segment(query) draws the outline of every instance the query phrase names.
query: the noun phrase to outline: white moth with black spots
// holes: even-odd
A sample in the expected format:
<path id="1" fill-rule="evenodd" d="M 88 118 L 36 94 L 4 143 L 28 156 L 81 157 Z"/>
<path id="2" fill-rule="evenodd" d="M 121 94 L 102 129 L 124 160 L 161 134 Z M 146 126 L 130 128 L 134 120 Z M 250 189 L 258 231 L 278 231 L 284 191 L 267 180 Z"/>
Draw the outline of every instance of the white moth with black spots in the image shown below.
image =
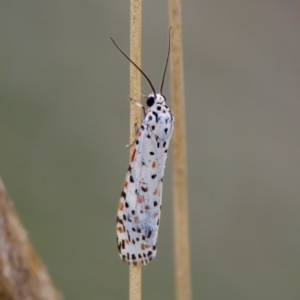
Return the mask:
<path id="1" fill-rule="evenodd" d="M 153 91 L 147 98 L 147 104 L 149 108 L 147 109 L 141 126 L 137 134 L 128 170 L 126 174 L 125 181 L 121 195 L 117 217 L 117 243 L 120 257 L 124 261 L 134 265 L 141 264 L 146 265 L 156 256 L 157 246 L 157 240 L 161 211 L 163 181 L 164 171 L 168 148 L 174 127 L 174 118 L 171 111 L 166 104 L 166 100 L 162 93 L 163 86 L 170 50 L 170 34 L 169 37 L 169 48 L 161 86 L 160 93 L 156 93 L 152 83 L 142 70 L 114 43 L 121 52 L 138 68 L 148 81 Z"/>

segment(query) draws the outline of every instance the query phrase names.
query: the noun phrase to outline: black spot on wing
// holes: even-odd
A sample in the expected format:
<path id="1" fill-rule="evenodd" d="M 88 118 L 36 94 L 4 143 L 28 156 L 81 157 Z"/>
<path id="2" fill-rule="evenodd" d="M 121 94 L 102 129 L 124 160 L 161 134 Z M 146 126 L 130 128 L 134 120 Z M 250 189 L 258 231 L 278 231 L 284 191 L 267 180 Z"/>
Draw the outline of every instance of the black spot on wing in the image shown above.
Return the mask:
<path id="1" fill-rule="evenodd" d="M 156 122 L 158 122 L 158 114 L 154 111 L 152 112 L 156 119 Z M 150 120 L 150 117 L 149 118 Z"/>

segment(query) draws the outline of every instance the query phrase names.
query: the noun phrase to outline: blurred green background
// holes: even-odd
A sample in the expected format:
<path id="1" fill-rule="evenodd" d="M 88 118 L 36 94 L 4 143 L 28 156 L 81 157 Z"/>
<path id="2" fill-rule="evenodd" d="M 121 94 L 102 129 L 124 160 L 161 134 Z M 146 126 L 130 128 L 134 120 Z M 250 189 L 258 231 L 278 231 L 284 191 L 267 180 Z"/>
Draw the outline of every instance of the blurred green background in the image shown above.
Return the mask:
<path id="1" fill-rule="evenodd" d="M 221 1 L 182 1 L 189 182 L 190 234 L 194 299 L 228 299 L 233 300 L 300 299 L 300 190 L 299 186 L 300 170 L 300 81 L 300 17 L 300 5 L 298 1 Z M 129 1 L 67 1 L 1 0 L 0 7 L 1 88 L 0 93 L 0 174 L 36 249 L 47 267 L 55 283 L 66 299 L 128 299 L 128 266 L 119 260 L 115 238 L 115 221 L 118 203 L 129 158 L 128 151 L 125 147 L 129 138 L 129 64 L 115 48 L 108 37 L 113 36 L 124 51 L 129 53 Z M 171 159 L 167 163 L 157 259 L 143 270 L 143 299 L 174 299 L 172 217 Z M 157 87 L 160 83 L 167 47 L 168 21 L 167 2 L 157 1 L 143 2 L 143 48 L 142 67 Z M 148 83 L 143 82 L 143 93 L 151 92 Z M 165 86 L 165 95 L 169 99 L 168 80 Z"/>

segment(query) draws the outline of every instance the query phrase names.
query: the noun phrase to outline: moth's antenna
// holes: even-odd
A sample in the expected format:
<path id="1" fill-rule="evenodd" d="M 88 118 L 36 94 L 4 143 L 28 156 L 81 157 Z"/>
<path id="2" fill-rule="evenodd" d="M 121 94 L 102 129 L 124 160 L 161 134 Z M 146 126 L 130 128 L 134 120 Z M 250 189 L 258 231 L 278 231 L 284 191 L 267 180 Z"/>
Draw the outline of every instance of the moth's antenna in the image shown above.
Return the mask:
<path id="1" fill-rule="evenodd" d="M 164 70 L 163 75 L 161 86 L 160 91 L 161 95 L 162 93 L 162 91 L 164 83 L 165 76 L 167 68 L 169 58 L 170 50 L 170 38 L 171 26 L 169 29 L 169 44 L 167 57 Z"/>
<path id="2" fill-rule="evenodd" d="M 156 98 L 156 93 L 153 85 L 147 75 L 142 71 L 140 67 L 129 58 L 119 47 L 113 39 L 112 37 L 111 39 L 112 41 L 120 52 L 137 68 L 143 75 L 149 83 L 152 89 L 154 94 L 154 98 Z"/>

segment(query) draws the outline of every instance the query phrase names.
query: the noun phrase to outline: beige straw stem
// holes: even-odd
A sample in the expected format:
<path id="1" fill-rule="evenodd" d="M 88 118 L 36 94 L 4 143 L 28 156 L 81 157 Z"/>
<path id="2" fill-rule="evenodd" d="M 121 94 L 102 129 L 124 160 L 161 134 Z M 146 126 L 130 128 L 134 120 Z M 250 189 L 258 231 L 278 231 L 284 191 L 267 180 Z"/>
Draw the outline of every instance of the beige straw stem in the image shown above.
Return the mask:
<path id="1" fill-rule="evenodd" d="M 130 3 L 130 58 L 139 66 L 141 66 L 141 21 L 142 5 L 141 0 L 131 0 Z M 129 300 L 141 300 L 141 269 L 142 269 L 141 265 L 134 266 L 130 265 L 129 270 Z M 136 67 L 130 64 L 130 96 L 137 101 L 140 102 L 141 90 L 141 74 Z M 135 124 L 140 128 L 141 120 L 141 108 L 137 106 L 130 102 L 130 143 L 132 143 L 136 137 Z M 134 147 L 130 147 L 130 158 L 132 153 Z"/>

